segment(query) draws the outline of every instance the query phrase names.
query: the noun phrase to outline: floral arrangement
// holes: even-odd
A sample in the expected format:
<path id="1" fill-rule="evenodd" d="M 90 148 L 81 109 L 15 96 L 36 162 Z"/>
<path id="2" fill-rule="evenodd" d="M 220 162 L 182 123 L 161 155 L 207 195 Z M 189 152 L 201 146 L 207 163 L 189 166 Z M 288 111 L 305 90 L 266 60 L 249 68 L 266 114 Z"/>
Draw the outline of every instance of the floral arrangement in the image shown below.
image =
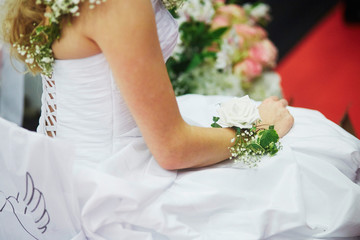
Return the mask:
<path id="1" fill-rule="evenodd" d="M 231 155 L 230 159 L 234 159 L 235 162 L 240 162 L 249 167 L 255 167 L 261 161 L 261 156 L 268 155 L 272 156 L 276 154 L 281 147 L 279 140 L 279 136 L 272 125 L 267 129 L 261 123 L 260 116 L 257 108 L 247 95 L 240 98 L 234 98 L 226 102 L 220 104 L 220 108 L 218 110 L 219 117 L 213 117 L 214 122 L 211 126 L 215 128 L 230 127 L 235 129 L 236 137 L 232 139 L 233 146 L 229 148 Z"/>
<path id="2" fill-rule="evenodd" d="M 267 37 L 267 33 L 262 26 L 270 20 L 269 6 L 263 3 L 252 4 L 246 4 L 242 7 L 234 4 L 226 4 L 224 0 L 187 0 L 179 10 L 174 14 L 180 26 L 180 35 L 178 45 L 173 55 L 167 62 L 168 71 L 176 94 L 180 95 L 190 93 L 196 93 L 210 95 L 216 94 L 241 96 L 248 94 L 254 99 L 261 100 L 271 95 L 281 96 L 280 77 L 272 70 L 276 65 L 277 49 Z"/>

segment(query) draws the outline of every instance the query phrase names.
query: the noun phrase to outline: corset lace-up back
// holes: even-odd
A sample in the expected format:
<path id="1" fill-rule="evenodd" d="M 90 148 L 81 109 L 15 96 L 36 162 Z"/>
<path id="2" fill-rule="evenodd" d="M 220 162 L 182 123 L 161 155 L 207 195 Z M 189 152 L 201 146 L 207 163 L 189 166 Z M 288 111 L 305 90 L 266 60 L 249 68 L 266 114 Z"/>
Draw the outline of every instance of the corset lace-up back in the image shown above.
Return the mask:
<path id="1" fill-rule="evenodd" d="M 55 81 L 52 79 L 45 76 L 42 76 L 43 93 L 42 96 L 42 115 L 38 129 L 38 132 L 43 132 L 41 133 L 46 134 L 51 137 L 55 137 L 56 135 L 57 122 L 56 121 L 57 110 L 56 99 L 56 88 Z"/>

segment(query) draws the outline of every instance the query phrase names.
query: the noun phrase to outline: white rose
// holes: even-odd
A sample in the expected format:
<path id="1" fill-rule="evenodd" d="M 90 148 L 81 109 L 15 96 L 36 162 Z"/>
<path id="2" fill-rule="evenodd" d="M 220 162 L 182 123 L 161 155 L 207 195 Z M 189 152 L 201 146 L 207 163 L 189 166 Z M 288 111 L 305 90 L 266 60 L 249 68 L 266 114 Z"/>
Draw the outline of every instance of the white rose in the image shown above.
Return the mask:
<path id="1" fill-rule="evenodd" d="M 220 108 L 217 111 L 220 118 L 218 123 L 222 126 L 225 127 L 251 128 L 253 123 L 260 118 L 259 112 L 255 104 L 251 100 L 247 94 L 246 96 L 239 98 L 233 98 L 226 102 L 220 104 Z"/>

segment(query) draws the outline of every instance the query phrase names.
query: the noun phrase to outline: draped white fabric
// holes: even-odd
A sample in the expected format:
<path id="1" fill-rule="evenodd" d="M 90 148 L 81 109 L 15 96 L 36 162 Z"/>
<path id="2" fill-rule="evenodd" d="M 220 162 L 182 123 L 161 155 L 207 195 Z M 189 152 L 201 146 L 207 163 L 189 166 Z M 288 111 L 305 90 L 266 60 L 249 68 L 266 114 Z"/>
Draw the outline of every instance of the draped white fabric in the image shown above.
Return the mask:
<path id="1" fill-rule="evenodd" d="M 23 191 L 22 182 L 31 175 L 37 189 L 42 192 L 47 204 L 49 216 L 53 219 L 47 226 L 48 232 L 40 233 L 35 222 L 23 220 L 30 225 L 27 232 L 15 219 L 10 228 L 8 219 L 18 212 L 6 205 L 8 210 L 0 212 L 0 239 L 28 239 L 29 233 L 40 234 L 41 239 L 63 239 L 140 240 L 149 239 L 158 240 L 207 239 L 211 240 L 266 239 L 280 240 L 284 239 L 356 239 L 360 234 L 360 186 L 356 183 L 359 179 L 360 155 L 360 141 L 343 130 L 316 111 L 296 108 L 289 108 L 295 119 L 295 126 L 282 140 L 283 149 L 273 158 L 264 157 L 259 167 L 252 169 L 243 169 L 229 160 L 208 168 L 182 171 L 166 171 L 159 166 L 147 147 L 115 83 L 110 68 L 103 54 L 99 54 L 85 59 L 56 61 L 53 79 L 56 89 L 56 139 L 27 132 L 0 119 L 0 190 L 3 194 L 3 203 L 7 203 L 7 197 Z M 180 111 L 187 122 L 201 126 L 210 126 L 217 104 L 228 97 L 189 95 L 178 98 Z M 176 24 L 159 0 L 152 0 L 156 16 L 159 38 L 165 60 L 169 56 L 176 42 L 178 33 Z M 44 103 L 39 132 L 46 134 L 48 129 L 46 124 L 48 103 Z M 24 237 L 14 238 L 8 228 L 23 233 Z"/>
<path id="2" fill-rule="evenodd" d="M 58 240 L 69 239 L 82 234 L 81 229 L 79 209 L 73 187 L 71 174 L 71 170 L 73 163 L 73 152 L 67 144 L 59 140 L 56 141 L 42 135 L 30 132 L 0 118 L 0 134 L 1 138 L 0 143 L 0 239 L 9 240 L 45 239 Z"/>

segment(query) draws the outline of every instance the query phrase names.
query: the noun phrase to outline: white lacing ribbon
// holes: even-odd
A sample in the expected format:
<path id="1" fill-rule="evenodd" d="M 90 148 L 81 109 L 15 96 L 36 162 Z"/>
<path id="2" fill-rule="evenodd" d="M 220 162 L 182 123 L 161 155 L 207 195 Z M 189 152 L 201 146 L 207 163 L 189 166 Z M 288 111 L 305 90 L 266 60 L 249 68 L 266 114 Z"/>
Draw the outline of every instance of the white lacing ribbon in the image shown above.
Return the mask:
<path id="1" fill-rule="evenodd" d="M 56 92 L 55 81 L 45 76 L 43 76 L 43 105 L 45 108 L 42 114 L 44 114 L 42 121 L 44 121 L 44 133 L 51 137 L 55 137 L 56 135 L 56 126 L 57 128 L 56 119 L 57 110 L 56 99 Z"/>

